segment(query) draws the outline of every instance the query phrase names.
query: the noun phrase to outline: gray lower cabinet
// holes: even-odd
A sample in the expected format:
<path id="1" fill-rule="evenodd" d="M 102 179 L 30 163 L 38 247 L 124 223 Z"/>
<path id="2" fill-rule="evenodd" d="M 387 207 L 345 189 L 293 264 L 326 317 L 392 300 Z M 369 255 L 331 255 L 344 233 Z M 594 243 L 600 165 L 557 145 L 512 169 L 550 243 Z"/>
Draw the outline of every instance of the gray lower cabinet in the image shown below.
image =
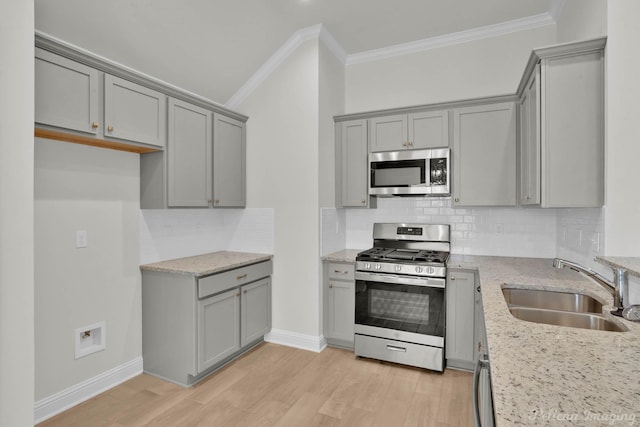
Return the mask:
<path id="1" fill-rule="evenodd" d="M 164 94 L 135 83 L 116 77 L 93 68 L 36 47 L 35 68 L 35 124 L 47 126 L 64 131 L 77 132 L 104 140 L 125 141 L 157 147 L 164 147 L 166 140 L 166 110 L 167 98 Z"/>
<path id="2" fill-rule="evenodd" d="M 327 339 L 328 344 L 346 348 L 353 348 L 354 344 L 355 295 L 354 263 L 349 263 L 329 262 L 325 261 L 323 271 L 323 296 L 324 308 L 323 312 L 324 324 L 323 336 Z"/>
<path id="3" fill-rule="evenodd" d="M 475 273 L 470 271 L 456 270 L 450 270 L 447 277 L 446 300 L 446 334 L 445 341 L 447 366 L 460 369 L 473 370 L 478 357 L 479 346 L 478 342 L 482 337 L 481 325 L 477 317 L 482 315 L 481 309 L 478 305 L 479 293 L 476 289 Z"/>
<path id="4" fill-rule="evenodd" d="M 370 128 L 370 152 L 387 151 L 395 151 L 407 149 L 415 149 L 445 147 L 449 147 L 449 131 L 448 110 L 435 110 L 405 114 L 376 117 L 369 120 Z"/>
<path id="5" fill-rule="evenodd" d="M 376 198 L 369 197 L 368 190 L 368 153 L 367 120 L 354 120 L 336 123 L 336 207 L 375 207 Z"/>
<path id="6" fill-rule="evenodd" d="M 184 386 L 191 386 L 222 365 L 263 340 L 264 335 L 271 329 L 271 283 L 272 261 L 267 261 L 203 277 L 195 277 L 188 274 L 143 270 L 142 275 L 142 328 L 144 372 Z"/>
<path id="7" fill-rule="evenodd" d="M 516 202 L 516 106 L 513 101 L 491 104 L 458 108 L 453 110 L 453 170 L 452 197 L 454 206 L 514 206 Z"/>
<path id="8" fill-rule="evenodd" d="M 534 50 L 518 92 L 521 97 L 521 145 L 520 154 L 521 204 L 532 204 L 550 208 L 601 207 L 604 203 L 604 51 L 605 38 Z"/>

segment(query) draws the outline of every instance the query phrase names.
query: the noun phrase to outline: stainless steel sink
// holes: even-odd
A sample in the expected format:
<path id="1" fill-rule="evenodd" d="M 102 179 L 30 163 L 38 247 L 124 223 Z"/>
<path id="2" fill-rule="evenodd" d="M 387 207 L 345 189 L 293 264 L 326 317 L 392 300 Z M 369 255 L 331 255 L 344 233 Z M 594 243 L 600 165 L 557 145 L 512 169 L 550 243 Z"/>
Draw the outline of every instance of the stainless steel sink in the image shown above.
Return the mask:
<path id="1" fill-rule="evenodd" d="M 511 306 L 521 306 L 535 308 L 573 312 L 602 314 L 602 304 L 598 301 L 591 297 L 583 294 L 551 291 L 530 289 L 508 288 L 503 288 L 502 291 L 507 304 Z"/>
<path id="2" fill-rule="evenodd" d="M 580 293 L 562 292 L 534 289 L 526 289 L 506 287 L 502 289 L 505 300 L 512 315 L 520 320 L 538 323 L 569 327 L 597 330 L 621 332 L 627 331 L 627 328 L 602 316 L 602 303 L 591 297 Z"/>
<path id="3" fill-rule="evenodd" d="M 535 308 L 512 306 L 509 309 L 512 315 L 517 318 L 526 321 L 561 326 L 597 330 L 621 332 L 627 331 L 627 328 L 609 320 L 600 315 L 584 313 L 579 313 L 564 311 L 539 309 Z"/>

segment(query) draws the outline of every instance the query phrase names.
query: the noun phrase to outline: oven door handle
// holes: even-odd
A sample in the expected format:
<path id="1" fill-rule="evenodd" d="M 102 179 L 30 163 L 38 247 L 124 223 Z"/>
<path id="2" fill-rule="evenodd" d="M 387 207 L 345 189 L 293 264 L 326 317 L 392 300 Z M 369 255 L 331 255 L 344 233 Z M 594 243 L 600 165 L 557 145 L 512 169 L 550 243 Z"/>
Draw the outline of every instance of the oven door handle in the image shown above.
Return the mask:
<path id="1" fill-rule="evenodd" d="M 380 274 L 365 272 L 360 272 L 356 271 L 355 276 L 355 280 L 369 281 L 394 284 L 441 288 L 445 288 L 445 279 L 437 278 L 419 278 L 406 276 L 402 276 L 390 274 Z"/>

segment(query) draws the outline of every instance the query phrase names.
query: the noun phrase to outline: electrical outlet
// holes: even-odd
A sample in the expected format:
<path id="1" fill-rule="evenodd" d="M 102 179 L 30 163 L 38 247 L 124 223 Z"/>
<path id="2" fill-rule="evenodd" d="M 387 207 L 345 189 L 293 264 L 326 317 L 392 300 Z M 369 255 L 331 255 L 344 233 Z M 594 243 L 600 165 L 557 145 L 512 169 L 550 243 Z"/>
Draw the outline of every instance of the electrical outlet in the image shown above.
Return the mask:
<path id="1" fill-rule="evenodd" d="M 76 233 L 76 248 L 86 248 L 88 245 L 88 234 L 86 230 L 77 230 Z"/>

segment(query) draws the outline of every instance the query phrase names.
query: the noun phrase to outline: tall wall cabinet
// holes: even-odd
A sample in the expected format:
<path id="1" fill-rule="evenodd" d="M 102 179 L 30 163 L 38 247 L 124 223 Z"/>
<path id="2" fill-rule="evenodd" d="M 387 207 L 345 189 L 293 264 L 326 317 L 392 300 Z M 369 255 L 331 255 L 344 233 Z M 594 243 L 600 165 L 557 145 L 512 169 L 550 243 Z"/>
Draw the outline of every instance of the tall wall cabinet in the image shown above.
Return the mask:
<path id="1" fill-rule="evenodd" d="M 604 50 L 606 39 L 602 38 L 583 42 L 565 44 L 533 51 L 518 90 L 520 101 L 520 204 L 554 208 L 565 207 L 601 207 L 604 202 Z"/>

